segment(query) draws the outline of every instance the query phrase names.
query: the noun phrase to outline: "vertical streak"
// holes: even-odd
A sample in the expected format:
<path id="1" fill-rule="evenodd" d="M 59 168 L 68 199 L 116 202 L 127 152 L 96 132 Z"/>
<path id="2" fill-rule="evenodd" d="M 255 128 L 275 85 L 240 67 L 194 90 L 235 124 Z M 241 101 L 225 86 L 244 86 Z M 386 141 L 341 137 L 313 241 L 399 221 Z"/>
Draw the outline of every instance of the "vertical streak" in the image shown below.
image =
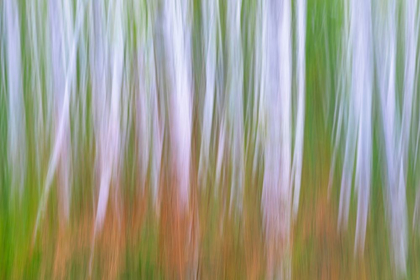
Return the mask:
<path id="1" fill-rule="evenodd" d="M 124 65 L 124 35 L 125 37 L 123 22 L 124 12 L 122 0 L 115 0 L 115 10 L 113 28 L 111 41 L 112 39 L 112 82 L 111 91 L 110 110 L 109 137 L 111 151 L 112 155 L 111 156 L 113 164 L 112 169 L 112 174 L 115 180 L 115 195 L 117 195 L 119 183 L 118 184 L 120 159 L 122 140 L 122 135 L 125 135 L 125 125 L 122 121 L 121 117 L 123 112 L 121 106 L 121 100 L 123 92 L 122 84 Z"/>
<path id="2" fill-rule="evenodd" d="M 241 16 L 242 0 L 229 0 L 227 4 L 227 42 L 228 52 L 227 75 L 228 79 L 227 83 L 228 105 L 228 120 L 230 148 L 230 161 L 232 165 L 232 176 L 231 185 L 230 204 L 229 209 L 231 210 L 234 199 L 239 209 L 242 209 L 243 188 L 244 178 L 244 161 L 243 153 L 244 149 L 243 142 L 244 137 L 243 124 L 243 64 L 241 36 Z"/>
<path id="3" fill-rule="evenodd" d="M 136 96 L 136 111 L 137 121 L 136 119 L 137 127 L 136 125 L 137 130 L 139 149 L 139 162 L 141 186 L 143 189 L 146 182 L 146 176 L 148 164 L 149 156 L 149 151 L 148 147 L 150 146 L 149 142 L 150 138 L 149 131 L 149 120 L 148 116 L 152 113 L 149 110 L 150 106 L 148 103 L 148 95 L 157 93 L 151 93 L 148 86 L 149 82 L 147 79 L 148 70 L 153 71 L 152 65 L 147 63 L 147 56 L 151 54 L 146 53 L 147 50 L 145 44 L 138 39 L 139 48 L 138 55 L 138 71 L 139 91 Z M 141 34 L 136 36 L 141 37 Z"/>
<path id="4" fill-rule="evenodd" d="M 291 6 L 289 0 L 273 1 L 263 1 L 263 30 L 262 35 L 263 49 L 262 72 L 263 92 L 267 115 L 267 136 L 265 146 L 265 164 L 262 203 L 267 241 L 273 246 L 281 248 L 282 268 L 281 272 L 286 278 L 290 278 L 290 268 L 287 263 L 290 243 L 291 191 L 290 169 L 291 165 L 291 39 Z M 273 275 L 275 257 L 269 255 L 268 274 Z"/>
<path id="5" fill-rule="evenodd" d="M 45 45 L 43 44 L 44 32 L 40 27 L 45 24 L 44 19 L 41 15 L 40 11 L 41 1 L 36 0 L 28 2 L 28 7 L 27 16 L 29 24 L 28 29 L 29 29 L 28 33 L 30 45 L 30 54 L 32 66 L 31 69 L 31 86 L 33 90 L 32 94 L 34 101 L 34 122 L 35 130 L 34 128 L 35 152 L 36 156 L 35 157 L 37 177 L 41 178 L 41 159 L 43 154 L 46 136 L 45 129 L 46 125 L 44 123 L 42 96 L 43 91 L 42 88 L 42 75 L 44 63 L 45 63 L 44 54 Z M 41 183 L 38 183 L 38 187 L 40 187 Z"/>
<path id="6" fill-rule="evenodd" d="M 340 109 L 342 113 L 347 112 L 347 117 L 344 121 L 344 135 L 345 139 L 344 156 L 344 161 L 341 180 L 341 185 L 339 202 L 338 225 L 340 227 L 346 228 L 347 226 L 352 178 L 353 167 L 354 163 L 354 145 L 355 141 L 354 136 L 355 136 L 354 129 L 354 115 L 350 105 L 353 95 L 347 96 L 350 80 L 349 78 L 351 70 L 351 46 L 350 44 L 351 40 L 350 31 L 351 33 L 349 15 L 349 1 L 344 1 L 344 25 L 342 39 L 342 59 L 340 73 L 343 81 L 342 85 L 343 89 L 340 93 Z"/>
<path id="7" fill-rule="evenodd" d="M 168 67 L 170 83 L 172 87 L 170 94 L 171 122 L 171 147 L 173 159 L 173 164 L 177 178 L 179 199 L 182 205 L 188 208 L 190 176 L 191 137 L 192 129 L 192 100 L 190 48 L 190 30 L 188 14 L 189 8 L 189 0 L 166 0 L 164 9 L 165 17 L 164 33 L 166 46 L 165 46 L 168 59 Z"/>
<path id="8" fill-rule="evenodd" d="M 74 37 L 70 42 L 67 59 L 68 63 L 65 68 L 64 88 L 63 90 L 62 109 L 59 115 L 59 121 L 57 125 L 57 130 L 54 144 L 48 167 L 47 175 L 46 175 L 44 192 L 43 192 L 38 210 L 35 226 L 34 237 L 36 237 L 36 235 L 40 220 L 46 207 L 46 204 L 55 172 L 60 160 L 63 147 L 66 143 L 66 137 L 69 131 L 70 119 L 70 101 L 72 77 L 74 77 L 76 69 L 76 59 L 77 49 L 80 31 L 84 21 L 84 13 L 85 9 L 84 4 L 79 2 L 77 6 L 76 23 L 74 30 Z M 67 58 L 63 55 L 63 60 Z"/>
<path id="9" fill-rule="evenodd" d="M 285 250 L 284 260 L 282 260 L 282 267 L 284 270 L 285 278 L 291 279 L 291 269 L 289 261 L 290 247 L 290 226 L 292 199 L 291 184 L 291 152 L 292 148 L 291 141 L 291 126 L 292 122 L 291 115 L 291 86 L 292 79 L 291 75 L 292 69 L 292 62 L 291 43 L 292 39 L 291 28 L 291 4 L 289 0 L 282 0 L 281 5 L 279 39 L 278 43 L 280 47 L 279 50 L 280 75 L 279 80 L 280 85 L 279 92 L 279 96 L 281 100 L 276 101 L 280 103 L 280 118 L 281 122 L 280 143 L 280 187 L 280 198 L 281 228 Z"/>
<path id="10" fill-rule="evenodd" d="M 295 217 L 298 211 L 301 181 L 303 153 L 304 122 L 305 114 L 305 54 L 306 32 L 306 0 L 298 0 L 297 3 L 297 54 L 297 79 L 298 83 L 297 87 L 298 95 L 297 121 L 296 128 L 296 136 L 293 160 L 293 175 L 294 184 L 293 211 Z"/>
<path id="11" fill-rule="evenodd" d="M 364 247 L 370 192 L 371 174 L 371 159 L 372 141 L 371 137 L 372 129 L 372 117 L 371 113 L 372 107 L 372 64 L 371 59 L 372 55 L 371 12 L 371 5 L 370 0 L 355 0 L 352 2 L 351 23 L 353 27 L 353 37 L 352 94 L 356 96 L 355 103 L 356 114 L 358 121 L 358 139 L 355 186 L 358 193 L 357 217 L 356 226 L 355 249 Z"/>
<path id="12" fill-rule="evenodd" d="M 151 2 L 147 1 L 144 6 L 136 7 L 138 23 L 138 46 L 139 92 L 136 96 L 137 100 L 137 131 L 139 142 L 139 148 L 140 174 L 143 186 L 146 182 L 146 178 L 147 170 L 150 170 L 150 186 L 154 205 L 157 206 L 160 167 L 160 163 L 163 140 L 159 122 L 158 98 L 157 96 L 156 77 L 155 73 L 156 69 L 153 34 L 154 20 L 155 16 Z M 134 1 L 135 5 L 138 5 L 138 1 Z M 145 17 L 146 12 L 149 15 Z"/>
<path id="13" fill-rule="evenodd" d="M 117 192 L 120 159 L 121 131 L 120 114 L 121 109 L 120 107 L 122 78 L 124 51 L 124 32 L 122 24 L 123 8 L 120 0 L 115 0 L 110 3 L 110 9 L 115 12 L 112 33 L 107 25 L 107 36 L 104 38 L 113 42 L 112 47 L 109 51 L 110 59 L 111 89 L 110 93 L 106 91 L 105 81 L 107 72 L 103 73 L 98 82 L 103 84 L 98 86 L 99 90 L 103 89 L 103 92 L 97 91 L 97 99 L 104 99 L 103 101 L 97 100 L 103 106 L 99 108 L 99 134 L 97 135 L 100 149 L 100 185 L 98 203 L 95 224 L 95 231 L 101 230 L 105 216 L 107 206 L 108 202 L 110 185 L 113 179 L 115 182 L 115 196 Z M 98 61 L 99 65 L 103 63 L 107 68 L 107 52 L 103 53 L 99 53 Z M 106 50 L 106 41 L 103 41 L 105 46 L 98 45 Z M 97 6 L 98 9 L 103 12 L 103 7 Z M 100 61 L 102 57 L 105 61 Z M 102 71 L 100 68 L 96 70 Z"/>
<path id="14" fill-rule="evenodd" d="M 17 2 L 13 0 L 5 0 L 3 4 L 4 6 L 3 15 L 6 37 L 6 59 L 8 102 L 8 157 L 12 173 L 12 186 L 19 191 L 20 196 L 22 195 L 26 170 L 26 150 L 25 113 L 23 91 L 21 77 L 21 59 L 20 22 Z"/>
<path id="15" fill-rule="evenodd" d="M 206 172 L 209 161 L 210 144 L 212 127 L 213 114 L 215 94 L 217 47 L 217 32 L 219 17 L 219 9 L 217 0 L 202 1 L 204 33 L 204 45 L 205 67 L 205 73 L 206 77 L 205 82 L 205 92 L 204 107 L 202 131 L 202 136 L 199 169 L 199 176 L 202 177 Z"/>
<path id="16" fill-rule="evenodd" d="M 390 1 L 387 7 L 383 23 L 378 24 L 378 45 L 376 49 L 377 55 L 377 64 L 379 75 L 379 85 L 385 148 L 386 165 L 385 169 L 386 177 L 386 189 L 384 197 L 386 204 L 387 215 L 390 223 L 391 247 L 392 255 L 396 273 L 398 276 L 405 275 L 406 271 L 407 245 L 407 220 L 405 190 L 405 163 L 404 153 L 405 145 L 407 145 L 408 131 L 410 125 L 411 111 L 411 106 L 409 109 L 407 102 L 411 102 L 412 93 L 408 93 L 412 88 L 409 83 L 411 82 L 414 74 L 409 72 L 414 70 L 407 59 L 414 59 L 410 50 L 412 42 L 409 38 L 414 34 L 406 34 L 414 30 L 414 21 L 409 14 L 406 15 L 405 29 L 406 35 L 405 64 L 404 91 L 404 102 L 402 116 L 402 123 L 399 122 L 400 118 L 397 109 L 398 98 L 396 93 L 397 49 L 397 1 Z M 407 1 L 406 13 L 411 13 L 407 10 L 410 6 Z M 408 121 L 408 126 L 404 123 Z"/>
<path id="17" fill-rule="evenodd" d="M 353 172 L 354 157 L 356 152 L 356 164 L 355 189 L 358 193 L 357 214 L 355 244 L 355 251 L 364 249 L 370 192 L 371 175 L 372 125 L 372 75 L 373 71 L 371 59 L 372 55 L 371 8 L 371 1 L 351 0 L 349 6 L 350 10 L 350 30 L 348 46 L 347 69 L 351 69 L 351 82 L 349 102 L 349 113 L 347 126 L 346 139 L 345 154 L 341 187 L 339 211 L 339 224 L 346 227 L 348 220 Z"/>
<path id="18" fill-rule="evenodd" d="M 96 158 L 95 163 L 97 167 L 99 175 L 99 195 L 97 209 L 96 213 L 95 230 L 101 228 L 105 213 L 108 200 L 109 188 L 111 177 L 111 161 L 108 140 L 110 135 L 107 133 L 109 118 L 108 113 L 109 93 L 107 90 L 107 77 L 109 73 L 109 64 L 108 60 L 109 50 L 106 40 L 107 20 L 104 0 L 91 2 L 92 12 L 90 17 L 91 21 L 90 25 L 91 27 L 90 39 L 91 43 L 90 55 L 91 59 L 91 74 L 93 79 L 92 92 L 94 104 L 93 108 L 94 118 L 94 129 L 96 144 Z"/>
<path id="19" fill-rule="evenodd" d="M 150 48 L 150 71 L 150 81 L 149 102 L 151 109 L 151 117 L 150 124 L 152 132 L 151 134 L 153 145 L 152 151 L 151 172 L 151 182 L 150 182 L 153 194 L 153 198 L 156 206 L 158 198 L 160 169 L 161 165 L 161 161 L 163 144 L 163 140 L 164 134 L 163 129 L 164 125 L 161 120 L 159 113 L 159 108 L 157 92 L 156 85 L 155 68 L 156 70 L 154 47 L 154 43 L 151 35 L 148 41 L 148 48 Z"/>
<path id="20" fill-rule="evenodd" d="M 51 53 L 51 69 L 52 79 L 50 82 L 52 86 L 52 90 L 49 94 L 49 98 L 53 100 L 54 105 L 53 114 L 59 120 L 60 112 L 69 111 L 69 102 L 66 102 L 66 87 L 65 83 L 67 79 L 68 87 L 71 87 L 74 78 L 72 74 L 66 73 L 70 57 L 69 53 L 74 40 L 73 35 L 70 11 L 69 5 L 68 1 L 49 1 L 49 22 L 51 42 L 50 41 Z M 70 170 L 70 165 L 69 161 L 70 153 L 70 125 L 69 116 L 66 116 L 66 120 L 63 124 L 64 128 L 59 150 L 57 150 L 58 154 L 57 162 L 60 174 L 59 179 L 59 189 L 61 205 L 65 220 L 68 221 L 69 215 L 69 204 Z M 59 139 L 58 128 L 54 139 Z M 68 88 L 68 95 L 72 89 Z M 53 169 L 51 174 L 56 173 Z"/>

